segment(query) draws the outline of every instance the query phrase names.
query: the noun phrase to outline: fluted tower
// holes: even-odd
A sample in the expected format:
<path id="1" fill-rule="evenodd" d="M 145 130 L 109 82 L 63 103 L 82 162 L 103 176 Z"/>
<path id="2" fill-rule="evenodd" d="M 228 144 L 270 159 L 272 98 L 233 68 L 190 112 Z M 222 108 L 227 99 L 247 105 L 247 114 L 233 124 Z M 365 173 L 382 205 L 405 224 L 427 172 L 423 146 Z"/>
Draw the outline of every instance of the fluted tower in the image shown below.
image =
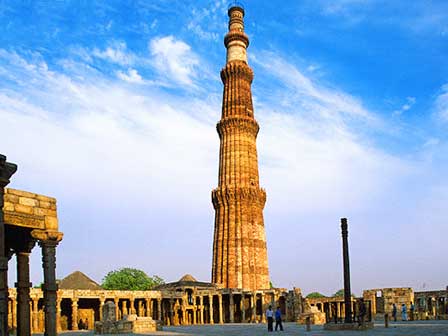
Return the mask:
<path id="1" fill-rule="evenodd" d="M 227 288 L 240 288 L 253 290 L 269 288 L 269 277 L 266 242 L 263 214 L 266 197 L 265 191 L 260 188 L 259 181 L 256 141 L 259 127 L 254 117 L 251 88 L 254 73 L 248 64 L 246 50 L 249 44 L 248 36 L 244 32 L 244 10 L 241 5 L 235 4 L 228 9 L 229 21 L 229 30 L 224 39 L 227 55 L 226 65 L 221 71 L 221 77 L 224 87 L 221 119 L 216 126 L 220 139 L 219 179 L 217 189 L 212 191 L 212 200 L 215 211 L 215 222 L 213 252 L 212 281 Z"/>

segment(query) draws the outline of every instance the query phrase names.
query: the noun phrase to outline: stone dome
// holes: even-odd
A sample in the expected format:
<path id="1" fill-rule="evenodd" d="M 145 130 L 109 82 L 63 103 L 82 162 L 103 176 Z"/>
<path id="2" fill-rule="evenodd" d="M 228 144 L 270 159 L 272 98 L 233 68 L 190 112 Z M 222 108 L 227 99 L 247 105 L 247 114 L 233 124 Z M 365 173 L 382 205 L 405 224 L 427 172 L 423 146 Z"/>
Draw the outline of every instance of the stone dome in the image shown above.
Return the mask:
<path id="1" fill-rule="evenodd" d="M 179 281 L 180 282 L 188 282 L 186 281 L 193 282 L 197 282 L 197 281 L 192 275 L 188 274 L 184 275 Z"/>

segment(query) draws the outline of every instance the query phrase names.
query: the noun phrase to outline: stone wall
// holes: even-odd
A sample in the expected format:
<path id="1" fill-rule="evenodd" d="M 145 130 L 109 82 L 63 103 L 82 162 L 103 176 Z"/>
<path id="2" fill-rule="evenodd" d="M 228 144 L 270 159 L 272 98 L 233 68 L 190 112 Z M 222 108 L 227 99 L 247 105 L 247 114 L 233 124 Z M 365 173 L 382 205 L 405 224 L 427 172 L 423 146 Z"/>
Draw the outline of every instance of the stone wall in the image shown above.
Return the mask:
<path id="1" fill-rule="evenodd" d="M 4 219 L 5 223 L 16 226 L 29 227 L 34 229 L 51 230 L 58 231 L 58 225 L 56 199 L 54 198 L 24 191 L 6 188 L 4 196 Z"/>

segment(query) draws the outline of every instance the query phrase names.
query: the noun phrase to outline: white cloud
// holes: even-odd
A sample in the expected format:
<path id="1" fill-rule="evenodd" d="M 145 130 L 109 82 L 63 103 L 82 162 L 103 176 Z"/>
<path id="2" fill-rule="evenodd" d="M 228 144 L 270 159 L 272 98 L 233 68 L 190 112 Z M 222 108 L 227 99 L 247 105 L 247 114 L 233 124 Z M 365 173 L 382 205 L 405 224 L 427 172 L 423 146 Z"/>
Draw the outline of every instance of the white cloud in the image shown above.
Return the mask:
<path id="1" fill-rule="evenodd" d="M 443 120 L 448 121 L 448 84 L 446 84 L 441 87 L 440 93 L 437 97 L 435 101 L 435 110 L 438 116 Z"/>
<path id="2" fill-rule="evenodd" d="M 403 104 L 400 109 L 394 111 L 393 114 L 398 116 L 409 110 L 413 107 L 416 102 L 416 98 L 414 97 L 407 97 L 406 99 L 406 103 Z"/>
<path id="3" fill-rule="evenodd" d="M 360 100 L 336 88 L 328 87 L 317 82 L 308 77 L 295 66 L 285 61 L 280 55 L 270 52 L 263 52 L 250 58 L 269 75 L 273 77 L 276 81 L 277 86 L 273 85 L 277 91 L 275 93 L 276 101 L 280 95 L 281 110 L 300 111 L 304 117 L 314 119 L 318 118 L 331 121 L 331 125 L 336 126 L 340 131 L 344 131 L 343 122 L 344 118 L 352 118 L 364 122 L 375 123 L 379 123 L 378 118 L 364 107 Z M 273 100 L 269 100 L 269 103 L 277 103 Z"/>
<path id="4" fill-rule="evenodd" d="M 122 71 L 117 71 L 117 77 L 125 81 L 130 83 L 143 84 L 144 82 L 143 78 L 141 76 L 136 69 L 129 68 L 126 74 Z"/>
<path id="5" fill-rule="evenodd" d="M 127 50 L 126 42 L 115 41 L 117 42 L 113 42 L 103 50 L 96 48 L 93 49 L 92 54 L 95 57 L 115 63 L 121 65 L 130 65 L 134 63 L 136 56 L 131 52 Z"/>
<path id="6" fill-rule="evenodd" d="M 199 57 L 193 52 L 188 44 L 171 36 L 159 37 L 155 38 L 150 41 L 149 46 L 152 57 L 152 61 L 154 66 L 161 75 L 180 84 L 190 86 L 194 86 L 194 79 L 197 74 L 196 69 L 199 63 Z"/>

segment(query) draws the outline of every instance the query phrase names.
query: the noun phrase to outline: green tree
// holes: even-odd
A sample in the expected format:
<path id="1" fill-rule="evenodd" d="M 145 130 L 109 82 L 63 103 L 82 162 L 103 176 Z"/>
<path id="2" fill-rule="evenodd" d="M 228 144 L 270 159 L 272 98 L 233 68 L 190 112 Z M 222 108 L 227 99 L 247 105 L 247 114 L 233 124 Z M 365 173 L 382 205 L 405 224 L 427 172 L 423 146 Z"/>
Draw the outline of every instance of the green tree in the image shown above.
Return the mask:
<path id="1" fill-rule="evenodd" d="M 334 292 L 333 297 L 337 297 L 344 296 L 344 289 L 342 289 L 338 290 L 335 294 Z"/>
<path id="2" fill-rule="evenodd" d="M 344 296 L 344 289 L 341 289 L 339 290 L 335 293 L 334 293 L 333 297 L 337 297 Z M 354 297 L 354 294 L 353 293 L 350 295 Z"/>
<path id="3" fill-rule="evenodd" d="M 318 292 L 311 292 L 313 293 L 309 293 L 306 297 L 307 298 L 322 298 L 326 296 Z"/>
<path id="4" fill-rule="evenodd" d="M 111 290 L 147 290 L 151 289 L 156 286 L 164 283 L 163 279 L 156 275 L 150 277 L 144 272 L 140 270 L 132 268 L 121 268 L 121 269 L 109 272 L 103 279 L 102 286 L 104 289 Z"/>

